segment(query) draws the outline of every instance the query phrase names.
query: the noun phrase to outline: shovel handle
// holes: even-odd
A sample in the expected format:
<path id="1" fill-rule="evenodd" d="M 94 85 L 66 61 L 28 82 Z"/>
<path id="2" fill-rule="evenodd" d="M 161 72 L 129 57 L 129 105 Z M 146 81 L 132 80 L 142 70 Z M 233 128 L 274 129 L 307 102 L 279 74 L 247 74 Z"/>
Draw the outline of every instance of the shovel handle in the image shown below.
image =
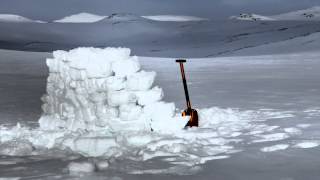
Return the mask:
<path id="1" fill-rule="evenodd" d="M 186 60 L 184 59 L 179 59 L 175 61 L 178 63 L 179 63 L 180 67 L 181 74 L 184 88 L 186 100 L 187 107 L 190 111 L 191 109 L 191 102 L 190 102 L 188 90 L 187 85 L 186 78 L 185 74 L 184 67 L 183 63 L 186 63 Z"/>

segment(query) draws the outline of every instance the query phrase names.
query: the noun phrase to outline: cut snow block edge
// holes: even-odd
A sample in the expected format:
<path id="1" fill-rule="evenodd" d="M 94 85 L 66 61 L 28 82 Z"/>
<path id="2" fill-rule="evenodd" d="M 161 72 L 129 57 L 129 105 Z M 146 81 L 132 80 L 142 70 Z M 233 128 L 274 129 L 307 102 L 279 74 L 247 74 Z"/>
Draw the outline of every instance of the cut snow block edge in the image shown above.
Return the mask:
<path id="1" fill-rule="evenodd" d="M 49 69 L 49 76 L 47 80 L 47 93 L 43 96 L 42 101 L 43 116 L 39 120 L 41 129 L 65 129 L 75 131 L 80 129 L 87 130 L 93 130 L 99 128 L 111 129 L 118 131 L 128 129 L 126 121 L 134 121 L 142 127 L 136 127 L 136 130 L 151 130 L 158 131 L 169 130 L 162 123 L 174 125 L 178 125 L 175 129 L 185 127 L 180 124 L 182 118 L 175 116 L 175 104 L 162 102 L 163 95 L 163 90 L 157 86 L 152 87 L 156 76 L 156 72 L 149 72 L 142 70 L 137 56 L 130 56 L 131 51 L 127 48 L 86 48 L 82 47 L 66 51 L 59 50 L 53 52 L 53 58 L 47 59 L 47 65 Z M 182 122 L 187 123 L 184 119 Z M 158 110 L 157 113 L 152 112 Z"/>

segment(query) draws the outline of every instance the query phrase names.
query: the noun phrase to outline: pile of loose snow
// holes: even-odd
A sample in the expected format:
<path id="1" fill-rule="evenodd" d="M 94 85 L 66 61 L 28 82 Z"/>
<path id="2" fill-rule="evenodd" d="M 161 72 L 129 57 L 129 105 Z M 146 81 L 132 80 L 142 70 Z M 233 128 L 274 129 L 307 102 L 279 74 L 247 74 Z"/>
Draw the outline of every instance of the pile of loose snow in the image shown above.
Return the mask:
<path id="1" fill-rule="evenodd" d="M 55 22 L 62 23 L 90 23 L 97 22 L 107 17 L 108 16 L 103 16 L 87 13 L 81 13 L 77 14 L 71 15 L 58 20 L 53 21 Z"/>
<path id="2" fill-rule="evenodd" d="M 209 20 L 207 19 L 198 17 L 190 16 L 168 15 L 155 15 L 153 16 L 141 16 L 144 18 L 156 21 L 171 21 L 178 22 L 195 21 L 200 21 Z"/>
<path id="3" fill-rule="evenodd" d="M 30 19 L 22 16 L 11 14 L 0 14 L 0 22 L 16 22 L 14 23 L 23 22 L 25 23 L 32 22 L 44 23 L 43 21 L 33 20 Z"/>

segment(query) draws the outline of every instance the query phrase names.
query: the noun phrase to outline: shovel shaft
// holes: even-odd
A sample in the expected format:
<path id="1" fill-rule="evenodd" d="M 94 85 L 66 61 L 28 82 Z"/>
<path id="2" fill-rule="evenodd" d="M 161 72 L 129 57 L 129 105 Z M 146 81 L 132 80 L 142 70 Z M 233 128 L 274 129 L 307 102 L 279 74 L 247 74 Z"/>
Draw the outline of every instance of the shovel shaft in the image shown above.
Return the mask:
<path id="1" fill-rule="evenodd" d="M 191 110 L 191 102 L 190 102 L 188 90 L 186 78 L 185 74 L 184 67 L 183 63 L 187 61 L 185 60 L 176 60 L 176 62 L 178 62 L 180 66 L 180 69 L 183 83 L 185 95 L 186 101 L 187 106 L 188 110 Z"/>

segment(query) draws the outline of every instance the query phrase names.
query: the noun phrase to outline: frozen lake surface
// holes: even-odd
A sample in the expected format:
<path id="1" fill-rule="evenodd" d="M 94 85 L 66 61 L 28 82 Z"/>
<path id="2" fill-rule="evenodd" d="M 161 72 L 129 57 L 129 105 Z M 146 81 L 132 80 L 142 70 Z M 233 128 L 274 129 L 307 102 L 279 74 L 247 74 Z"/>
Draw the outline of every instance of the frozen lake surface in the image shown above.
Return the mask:
<path id="1" fill-rule="evenodd" d="M 236 144 L 242 151 L 231 155 L 230 158 L 210 161 L 201 166 L 201 170 L 195 169 L 187 179 L 216 179 L 231 180 L 235 179 L 244 180 L 252 179 L 271 180 L 284 180 L 317 179 L 320 174 L 318 170 L 320 163 L 320 141 L 319 125 L 320 107 L 319 103 L 320 97 L 320 60 L 320 54 L 316 52 L 306 52 L 297 54 L 282 55 L 244 56 L 201 59 L 191 59 L 186 65 L 186 70 L 192 103 L 195 108 L 205 108 L 214 106 L 222 108 L 231 108 L 246 111 L 262 112 L 267 116 L 267 120 L 263 122 L 271 127 L 268 136 L 263 136 L 255 143 L 248 137 L 241 143 Z M 0 123 L 4 125 L 15 126 L 18 121 L 23 125 L 35 127 L 41 114 L 41 103 L 40 98 L 45 92 L 46 80 L 48 73 L 44 58 L 52 56 L 50 54 L 1 50 L 0 65 Z M 71 175 L 65 170 L 70 161 L 86 159 L 82 157 L 66 155 L 58 151 L 50 154 L 36 156 L 18 157 L 0 156 L 0 177 L 22 177 L 22 179 L 72 179 L 80 177 Z M 183 109 L 185 104 L 178 66 L 172 58 L 154 58 L 140 57 L 140 61 L 144 69 L 153 70 L 158 73 L 155 83 L 164 89 L 165 95 L 164 101 L 175 102 L 179 109 Z M 156 176 L 149 173 L 138 175 L 127 174 L 126 171 L 134 169 L 154 169 L 167 166 L 162 160 L 156 158 L 146 162 L 124 161 L 119 159 L 106 171 L 83 175 L 83 179 L 181 179 L 186 179 L 185 175 L 181 175 L 161 173 Z M 287 137 L 281 137 L 284 133 L 291 135 Z"/>

